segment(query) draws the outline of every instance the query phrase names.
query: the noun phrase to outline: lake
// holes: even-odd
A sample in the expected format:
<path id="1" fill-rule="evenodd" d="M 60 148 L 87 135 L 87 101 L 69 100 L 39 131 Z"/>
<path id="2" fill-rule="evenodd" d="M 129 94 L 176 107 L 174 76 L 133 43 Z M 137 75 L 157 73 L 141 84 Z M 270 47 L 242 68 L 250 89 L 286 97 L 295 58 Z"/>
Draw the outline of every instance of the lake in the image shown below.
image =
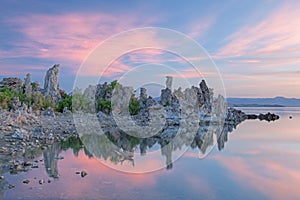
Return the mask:
<path id="1" fill-rule="evenodd" d="M 96 159 L 85 149 L 80 141 L 73 141 L 69 143 L 55 144 L 42 152 L 36 152 L 37 156 L 32 162 L 36 161 L 38 168 L 16 175 L 4 174 L 6 180 L 16 186 L 12 189 L 2 190 L 3 199 L 138 199 L 259 199 L 300 199 L 300 108 L 278 108 L 238 108 L 248 113 L 263 113 L 270 112 L 280 115 L 280 119 L 274 122 L 270 122 L 255 120 L 248 120 L 238 125 L 238 127 L 228 134 L 224 143 L 224 147 L 215 147 L 204 157 L 199 156 L 199 150 L 190 148 L 178 159 L 168 163 L 168 153 L 164 154 L 162 150 L 158 152 L 163 155 L 155 159 L 142 159 L 136 162 L 132 156 L 115 157 L 102 152 L 100 158 Z M 124 172 L 135 168 L 139 169 L 158 168 L 160 161 L 167 162 L 167 167 L 149 172 L 132 174 Z M 149 153 L 159 150 L 159 146 L 154 141 L 152 148 L 148 149 Z M 77 173 L 83 172 L 88 174 L 83 177 Z M 39 180 L 45 180 L 44 184 L 39 184 Z M 24 180 L 30 180 L 28 184 L 23 183 Z M 144 155 L 140 158 L 147 158 L 148 154 Z"/>

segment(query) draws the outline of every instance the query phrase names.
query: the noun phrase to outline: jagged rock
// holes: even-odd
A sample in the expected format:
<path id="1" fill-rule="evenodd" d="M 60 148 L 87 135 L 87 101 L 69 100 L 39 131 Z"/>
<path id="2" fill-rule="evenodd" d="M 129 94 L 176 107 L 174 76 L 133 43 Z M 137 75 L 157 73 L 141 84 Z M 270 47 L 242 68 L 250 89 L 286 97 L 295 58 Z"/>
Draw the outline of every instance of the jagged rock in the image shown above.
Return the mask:
<path id="1" fill-rule="evenodd" d="M 171 104 L 172 98 L 172 91 L 168 88 L 164 89 L 162 89 L 161 92 L 160 103 L 164 106 L 169 106 Z"/>
<path id="2" fill-rule="evenodd" d="M 140 97 L 139 95 L 140 109 L 142 110 L 147 108 L 147 90 L 144 88 L 140 88 Z"/>
<path id="3" fill-rule="evenodd" d="M 214 101 L 212 113 L 214 115 L 215 121 L 217 121 L 221 122 L 226 119 L 228 109 L 227 104 L 224 97 L 222 95 L 218 95 L 218 99 L 217 97 Z"/>
<path id="4" fill-rule="evenodd" d="M 83 94 L 87 99 L 91 100 L 95 100 L 96 90 L 97 89 L 96 86 L 88 85 L 90 86 L 86 88 Z"/>
<path id="5" fill-rule="evenodd" d="M 171 76 L 167 76 L 166 79 L 166 88 L 171 90 L 172 92 L 172 86 L 173 78 Z"/>
<path id="6" fill-rule="evenodd" d="M 169 106 L 171 104 L 172 98 L 173 97 L 172 94 L 172 77 L 168 76 L 166 78 L 166 88 L 161 90 L 161 92 L 160 103 L 164 106 Z"/>
<path id="7" fill-rule="evenodd" d="M 98 84 L 97 87 L 96 91 L 96 95 L 95 95 L 97 99 L 110 99 L 112 94 L 110 94 L 112 93 L 108 90 L 109 86 L 106 81 L 104 84 Z"/>
<path id="8" fill-rule="evenodd" d="M 204 109 L 209 113 L 211 112 L 212 106 L 211 107 L 212 103 L 212 98 L 213 94 L 211 94 L 212 90 L 210 90 L 206 84 L 206 83 L 203 79 L 199 85 L 200 88 L 199 89 L 200 94 L 203 94 L 200 97 L 200 105 L 204 105 Z"/>
<path id="9" fill-rule="evenodd" d="M 55 103 L 59 103 L 58 102 L 61 98 L 61 96 L 59 88 L 58 78 L 60 67 L 60 65 L 59 64 L 55 64 L 53 67 L 48 70 L 45 77 L 44 88 L 43 93 L 45 98 L 48 97 Z"/>
<path id="10" fill-rule="evenodd" d="M 16 91 L 21 88 L 24 84 L 22 80 L 18 78 L 8 77 L 10 78 L 3 78 L 3 79 L 0 83 L 0 88 L 5 87 L 9 87 L 15 90 Z"/>
<path id="11" fill-rule="evenodd" d="M 31 77 L 31 74 L 29 73 L 26 75 L 25 82 L 24 86 L 25 94 L 27 97 L 31 97 L 32 93 Z"/>

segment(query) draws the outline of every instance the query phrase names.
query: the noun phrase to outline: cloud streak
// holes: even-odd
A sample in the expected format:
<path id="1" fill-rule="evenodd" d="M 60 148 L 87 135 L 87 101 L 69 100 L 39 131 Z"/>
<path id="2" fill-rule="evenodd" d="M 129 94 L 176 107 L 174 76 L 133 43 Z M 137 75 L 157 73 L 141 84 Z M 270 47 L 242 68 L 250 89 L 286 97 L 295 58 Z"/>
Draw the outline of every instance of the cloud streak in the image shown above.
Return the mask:
<path id="1" fill-rule="evenodd" d="M 227 44 L 218 50 L 218 51 L 214 57 L 218 59 L 222 59 L 235 58 L 240 59 L 240 62 L 248 63 L 257 63 L 261 65 L 268 64 L 278 66 L 278 64 L 282 64 L 299 63 L 300 49 L 300 20 L 299 15 L 300 11 L 300 7 L 288 1 L 283 4 L 283 6 L 274 11 L 268 16 L 266 18 L 255 24 L 248 24 L 240 28 L 226 39 Z M 247 59 L 252 55 L 254 59 Z"/>

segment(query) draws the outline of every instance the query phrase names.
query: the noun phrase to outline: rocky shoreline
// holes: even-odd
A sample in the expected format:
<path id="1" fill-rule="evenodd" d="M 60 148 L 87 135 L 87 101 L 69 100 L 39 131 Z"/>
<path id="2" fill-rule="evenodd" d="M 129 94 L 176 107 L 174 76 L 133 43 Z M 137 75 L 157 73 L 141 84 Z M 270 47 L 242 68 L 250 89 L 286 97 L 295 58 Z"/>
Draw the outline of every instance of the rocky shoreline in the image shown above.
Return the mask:
<path id="1" fill-rule="evenodd" d="M 186 133 L 195 132 L 198 139 L 203 142 L 198 143 L 203 145 L 206 132 L 203 128 L 212 125 L 219 125 L 218 136 L 234 128 L 243 121 L 256 119 L 270 121 L 279 119 L 278 115 L 269 113 L 257 115 L 249 115 L 234 108 L 228 108 L 224 98 L 220 95 L 215 99 L 212 89 L 208 88 L 204 79 L 200 82 L 199 87 L 188 88 L 183 91 L 179 89 L 172 91 L 172 77 L 167 77 L 166 88 L 161 91 L 160 101 L 155 101 L 152 97 L 148 96 L 146 88 L 141 88 L 139 98 L 133 97 L 133 88 L 121 86 L 116 82 L 100 84 L 96 86 L 90 86 L 83 91 L 79 89 L 74 90 L 71 97 L 64 92 L 58 85 L 59 65 L 55 65 L 47 71 L 43 89 L 38 82 L 32 83 L 30 74 L 26 74 L 25 83 L 17 78 L 4 78 L 0 83 L 0 93 L 2 100 L 0 107 L 0 176 L 3 180 L 2 173 L 15 173 L 26 171 L 29 167 L 34 168 L 35 164 L 28 161 L 33 158 L 27 156 L 29 152 L 50 148 L 55 143 L 67 140 L 71 137 L 80 138 L 75 122 L 77 114 L 81 115 L 84 120 L 79 123 L 87 132 L 95 128 L 89 124 L 90 111 L 95 105 L 95 101 L 97 107 L 94 121 L 99 123 L 106 132 L 116 133 L 115 137 L 119 138 L 122 131 L 118 126 L 123 124 L 130 129 L 135 126 L 146 127 L 151 117 L 158 123 L 162 121 L 161 113 L 164 113 L 164 126 L 156 135 L 149 137 L 170 142 L 176 134 L 179 126 L 183 127 L 182 132 Z M 116 123 L 116 113 L 111 107 L 111 101 L 117 100 L 117 108 L 121 124 Z M 225 144 L 218 141 L 220 149 Z M 152 111 L 159 114 L 151 116 Z M 221 141 L 228 139 L 224 138 L 220 137 Z M 189 138 L 190 143 L 195 138 Z M 132 120 L 132 124 L 127 123 Z M 128 104 L 130 109 L 128 112 Z"/>

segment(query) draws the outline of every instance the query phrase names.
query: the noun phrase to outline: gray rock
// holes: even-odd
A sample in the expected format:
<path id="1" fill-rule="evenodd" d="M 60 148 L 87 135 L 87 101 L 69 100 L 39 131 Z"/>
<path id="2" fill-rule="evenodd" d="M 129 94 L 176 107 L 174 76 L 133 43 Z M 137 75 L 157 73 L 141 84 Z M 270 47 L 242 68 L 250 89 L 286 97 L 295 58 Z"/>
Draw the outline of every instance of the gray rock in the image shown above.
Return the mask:
<path id="1" fill-rule="evenodd" d="M 147 90 L 144 88 L 140 88 L 140 94 L 139 98 L 141 109 L 144 109 L 146 107 L 147 99 Z"/>
<path id="2" fill-rule="evenodd" d="M 165 106 L 169 106 L 171 104 L 172 98 L 172 91 L 168 88 L 161 90 L 161 94 L 160 101 L 161 105 Z"/>
<path id="3" fill-rule="evenodd" d="M 16 91 L 24 85 L 23 81 L 21 79 L 17 78 L 10 77 L 8 78 L 3 78 L 3 79 L 0 83 L 0 88 L 4 87 L 8 87 L 14 89 Z"/>
<path id="4" fill-rule="evenodd" d="M 213 94 L 211 94 L 212 90 L 209 89 L 205 81 L 203 79 L 199 85 L 200 89 L 199 87 L 199 95 L 201 96 L 197 98 L 200 99 L 200 105 L 203 105 L 203 107 L 207 113 L 210 113 L 212 110 L 212 100 Z"/>
<path id="5" fill-rule="evenodd" d="M 28 97 L 31 97 L 32 93 L 31 77 L 31 74 L 29 73 L 26 75 L 24 87 L 25 91 L 25 95 Z"/>
<path id="6" fill-rule="evenodd" d="M 53 67 L 48 70 L 45 77 L 44 88 L 43 93 L 45 98 L 48 97 L 55 103 L 59 103 L 58 102 L 61 98 L 61 96 L 59 88 L 58 78 L 59 74 L 60 66 L 59 64 L 55 64 Z"/>
<path id="7" fill-rule="evenodd" d="M 171 90 L 172 92 L 172 86 L 173 78 L 171 76 L 167 76 L 166 79 L 166 88 Z"/>
<path id="8" fill-rule="evenodd" d="M 85 90 L 83 94 L 84 96 L 90 100 L 95 100 L 96 91 L 97 87 L 95 86 L 89 85 Z"/>
<path id="9" fill-rule="evenodd" d="M 95 95 L 97 99 L 110 99 L 112 94 L 111 93 L 109 90 L 109 86 L 106 81 L 104 84 L 98 84 L 96 90 L 96 95 Z"/>

